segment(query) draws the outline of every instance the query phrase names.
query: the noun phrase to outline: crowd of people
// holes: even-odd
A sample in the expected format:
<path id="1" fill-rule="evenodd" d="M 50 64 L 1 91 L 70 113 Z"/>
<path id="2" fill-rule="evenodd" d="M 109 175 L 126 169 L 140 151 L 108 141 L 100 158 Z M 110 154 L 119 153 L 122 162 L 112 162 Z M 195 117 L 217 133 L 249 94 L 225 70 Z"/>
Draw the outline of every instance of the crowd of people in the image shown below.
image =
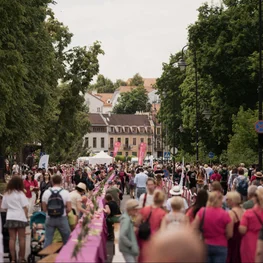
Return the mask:
<path id="1" fill-rule="evenodd" d="M 263 249 L 262 245 L 263 229 L 263 175 L 254 165 L 247 169 L 243 163 L 236 167 L 228 167 L 224 165 L 213 166 L 205 165 L 194 166 L 177 164 L 174 175 L 169 167 L 156 164 L 153 169 L 149 167 L 138 167 L 131 171 L 128 165 L 121 167 L 115 178 L 115 188 L 121 188 L 123 193 L 131 194 L 126 182 L 131 181 L 136 195 L 130 195 L 131 199 L 127 201 L 125 213 L 120 216 L 120 225 L 119 248 L 127 262 L 179 262 L 177 257 L 179 252 L 181 259 L 184 253 L 185 259 L 180 262 L 197 262 L 197 258 L 202 262 L 263 262 Z M 162 243 L 156 237 L 169 232 L 174 234 L 174 241 L 181 234 L 182 229 L 191 233 L 194 242 L 188 245 L 188 250 L 193 244 L 193 251 L 196 251 L 196 255 L 177 251 L 175 241 L 170 244 L 166 243 L 172 252 L 168 255 L 158 250 L 162 254 L 157 257 L 156 253 L 148 253 L 154 251 L 153 244 Z M 185 186 L 191 191 L 193 199 L 185 199 L 184 192 Z M 172 181 L 172 187 L 167 189 L 167 181 Z M 194 249 L 197 244 L 194 241 L 198 242 L 199 250 Z"/>
<path id="2" fill-rule="evenodd" d="M 141 166 L 129 163 L 118 162 L 110 165 L 97 165 L 92 167 L 84 163 L 79 167 L 72 165 L 59 165 L 46 170 L 35 167 L 22 173 L 18 169 L 14 171 L 9 181 L 1 203 L 1 208 L 7 211 L 5 227 L 9 232 L 9 246 L 12 262 L 16 262 L 16 240 L 18 235 L 19 247 L 19 262 L 25 262 L 25 229 L 28 225 L 36 208 L 46 213 L 46 219 L 44 224 L 34 224 L 35 231 L 34 236 L 40 249 L 49 246 L 52 242 L 61 241 L 65 244 L 80 218 L 89 212 L 93 190 L 111 171 L 115 175 L 113 180 L 109 181 L 105 196 L 105 203 L 104 210 L 108 232 L 108 240 L 114 240 L 114 224 L 120 223 L 119 249 L 126 262 L 263 262 L 263 175 L 255 165 L 247 169 L 243 163 L 236 167 L 228 167 L 224 165 L 210 166 L 206 164 L 202 165 L 194 165 L 177 163 L 174 169 L 170 163 L 163 165 L 156 163 L 152 167 L 147 165 Z M 121 204 L 125 194 L 130 198 L 125 203 L 125 210 Z M 185 188 L 191 193 L 190 198 L 185 198 Z"/>
<path id="3" fill-rule="evenodd" d="M 8 181 L 7 186 L 1 200 L 1 206 L 2 212 L 6 210 L 6 215 L 4 227 L 8 229 L 9 237 L 9 249 L 11 262 L 17 262 L 16 251 L 16 242 L 18 236 L 19 249 L 18 262 L 28 262 L 25 258 L 25 250 L 26 246 L 25 242 L 26 228 L 30 224 L 34 232 L 32 236 L 31 242 L 34 241 L 38 250 L 39 251 L 54 242 L 62 242 L 66 244 L 72 231 L 83 214 L 88 214 L 91 206 L 92 191 L 107 175 L 109 171 L 113 170 L 113 165 L 97 165 L 93 167 L 84 164 L 80 167 L 69 165 L 60 165 L 47 169 L 41 169 L 33 166 L 31 170 L 21 171 L 16 167 Z M 38 212 L 45 215 L 45 219 L 43 223 L 33 223 L 32 219 Z"/>

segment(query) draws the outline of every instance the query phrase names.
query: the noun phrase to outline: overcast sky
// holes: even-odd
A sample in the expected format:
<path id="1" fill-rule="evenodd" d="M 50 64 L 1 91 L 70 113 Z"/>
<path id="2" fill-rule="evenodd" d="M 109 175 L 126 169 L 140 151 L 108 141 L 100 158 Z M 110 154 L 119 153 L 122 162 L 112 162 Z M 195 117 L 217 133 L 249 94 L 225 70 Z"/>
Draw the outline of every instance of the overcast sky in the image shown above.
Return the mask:
<path id="1" fill-rule="evenodd" d="M 197 9 L 202 3 L 206 2 L 211 3 L 211 0 L 107 0 L 57 0 L 57 5 L 53 9 L 58 19 L 66 25 L 74 35 L 72 42 L 72 46 L 88 46 L 97 40 L 101 41 L 105 55 L 100 57 L 100 73 L 114 81 L 118 78 L 126 80 L 138 72 L 145 78 L 156 78 L 160 76 L 162 71 L 162 62 L 167 62 L 170 54 L 180 50 L 187 42 L 187 27 L 196 21 L 198 13 Z M 213 0 L 214 4 L 220 0 Z"/>

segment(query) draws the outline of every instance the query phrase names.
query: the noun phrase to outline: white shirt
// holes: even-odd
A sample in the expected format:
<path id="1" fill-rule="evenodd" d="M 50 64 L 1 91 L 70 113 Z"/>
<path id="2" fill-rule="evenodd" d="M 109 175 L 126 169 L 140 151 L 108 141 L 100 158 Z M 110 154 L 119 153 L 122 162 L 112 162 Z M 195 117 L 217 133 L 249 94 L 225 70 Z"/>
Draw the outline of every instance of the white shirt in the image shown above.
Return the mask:
<path id="1" fill-rule="evenodd" d="M 141 172 L 142 173 L 136 174 L 134 181 L 136 185 L 136 187 L 142 188 L 146 188 L 146 184 L 148 177 L 145 173 Z"/>
<path id="2" fill-rule="evenodd" d="M 172 197 L 168 199 L 166 203 L 166 209 L 169 211 L 173 210 L 172 209 L 171 205 L 171 201 Z M 182 212 L 185 212 L 188 208 L 189 207 L 187 202 L 185 198 L 183 198 L 184 202 L 184 211 Z"/>
<path id="3" fill-rule="evenodd" d="M 19 166 L 17 163 L 15 166 L 15 163 L 12 167 L 12 171 L 18 173 L 19 171 Z"/>
<path id="4" fill-rule="evenodd" d="M 34 179 L 38 181 L 38 180 L 41 175 L 41 173 L 37 173 L 34 175 Z"/>
<path id="5" fill-rule="evenodd" d="M 27 222 L 27 218 L 26 216 L 23 208 L 28 206 L 29 204 L 28 200 L 24 193 L 22 192 L 14 191 L 9 194 L 7 193 L 4 194 L 1 207 L 3 209 L 7 209 L 7 213 L 6 220 L 18 220 L 23 222 Z"/>
<path id="6" fill-rule="evenodd" d="M 146 199 L 145 206 L 148 206 L 153 205 L 153 194 L 151 195 L 147 193 Z M 145 193 L 143 194 L 141 194 L 139 200 L 139 207 L 142 208 L 143 206 L 144 199 L 145 195 Z"/>
<path id="7" fill-rule="evenodd" d="M 66 216 L 66 204 L 67 202 L 71 202 L 69 192 L 67 190 L 63 189 L 60 193 L 61 196 L 64 202 L 64 212 L 63 216 Z M 42 197 L 42 202 L 43 202 L 47 204 L 48 202 L 48 200 L 52 193 L 51 193 L 50 189 L 59 191 L 62 188 L 60 187 L 53 187 L 45 191 Z M 48 217 L 49 217 L 47 213 L 46 215 Z"/>
<path id="8" fill-rule="evenodd" d="M 75 190 L 69 193 L 69 194 L 71 202 L 72 208 L 73 209 L 75 210 L 77 216 L 78 214 L 79 216 L 79 212 L 81 211 L 78 211 L 77 206 L 77 202 L 80 201 L 80 203 L 82 199 L 80 194 Z"/>

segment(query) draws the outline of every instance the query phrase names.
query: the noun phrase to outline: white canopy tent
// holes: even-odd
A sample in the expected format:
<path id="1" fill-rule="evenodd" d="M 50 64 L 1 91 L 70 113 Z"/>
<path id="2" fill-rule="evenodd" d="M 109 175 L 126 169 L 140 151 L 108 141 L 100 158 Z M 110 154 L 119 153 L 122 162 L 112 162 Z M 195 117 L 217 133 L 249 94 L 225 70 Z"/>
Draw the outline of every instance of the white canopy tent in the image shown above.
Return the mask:
<path id="1" fill-rule="evenodd" d="M 94 156 L 89 158 L 89 164 L 93 165 L 100 164 L 104 164 L 108 165 L 114 162 L 113 157 L 110 156 L 106 153 L 102 151 L 100 152 Z"/>

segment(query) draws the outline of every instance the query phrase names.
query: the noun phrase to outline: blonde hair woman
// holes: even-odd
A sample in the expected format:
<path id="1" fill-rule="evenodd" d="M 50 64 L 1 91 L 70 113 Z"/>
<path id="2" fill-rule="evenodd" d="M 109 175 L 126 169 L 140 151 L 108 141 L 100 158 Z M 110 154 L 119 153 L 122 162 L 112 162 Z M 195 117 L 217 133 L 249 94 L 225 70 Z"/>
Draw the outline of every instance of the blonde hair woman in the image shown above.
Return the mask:
<path id="1" fill-rule="evenodd" d="M 166 212 L 162 207 L 165 199 L 165 195 L 163 191 L 159 190 L 155 190 L 154 192 L 153 201 L 153 205 L 144 207 L 139 211 L 139 215 L 136 221 L 136 224 L 139 225 L 143 222 L 148 221 L 150 224 L 151 232 L 151 236 L 153 236 L 160 228 L 163 219 L 166 214 Z M 148 243 L 150 241 L 146 240 L 139 239 L 139 245 L 141 253 L 140 254 L 139 258 L 139 262 L 144 262 L 143 258 L 144 258 L 143 252 L 144 252 L 145 247 Z"/>
<path id="2" fill-rule="evenodd" d="M 233 226 L 231 218 L 227 212 L 222 209 L 223 196 L 221 192 L 217 191 L 214 191 L 209 194 L 207 205 L 205 208 L 201 208 L 198 212 L 193 223 L 193 227 L 196 229 L 201 229 L 203 234 L 204 240 L 207 246 L 207 255 L 208 257 L 207 262 L 226 262 L 227 256 L 227 239 L 231 238 L 233 234 Z"/>
<path id="3" fill-rule="evenodd" d="M 161 229 L 163 230 L 167 228 L 177 227 L 181 225 L 187 225 L 189 222 L 189 220 L 187 216 L 182 212 L 184 209 L 184 200 L 183 198 L 179 196 L 174 196 L 176 197 L 171 198 L 171 206 L 172 210 L 169 214 L 165 215 L 164 219 L 162 220 Z"/>
<path id="4" fill-rule="evenodd" d="M 228 192 L 226 196 L 226 201 L 229 208 L 231 208 L 232 209 L 228 212 L 233 222 L 233 237 L 228 240 L 228 253 L 227 262 L 241 262 L 240 248 L 242 236 L 239 232 L 239 229 L 240 221 L 244 212 L 244 211 L 241 207 L 241 195 L 236 191 L 231 191 L 233 192 Z"/>
<path id="5" fill-rule="evenodd" d="M 263 222 L 263 188 L 259 188 L 256 192 L 256 202 L 253 208 L 245 211 L 242 217 L 239 228 L 240 233 L 244 235 L 241 241 L 241 246 L 240 250 L 241 254 L 241 258 L 242 262 L 255 262 L 256 249 L 257 241 L 260 229 L 262 228 Z"/>

